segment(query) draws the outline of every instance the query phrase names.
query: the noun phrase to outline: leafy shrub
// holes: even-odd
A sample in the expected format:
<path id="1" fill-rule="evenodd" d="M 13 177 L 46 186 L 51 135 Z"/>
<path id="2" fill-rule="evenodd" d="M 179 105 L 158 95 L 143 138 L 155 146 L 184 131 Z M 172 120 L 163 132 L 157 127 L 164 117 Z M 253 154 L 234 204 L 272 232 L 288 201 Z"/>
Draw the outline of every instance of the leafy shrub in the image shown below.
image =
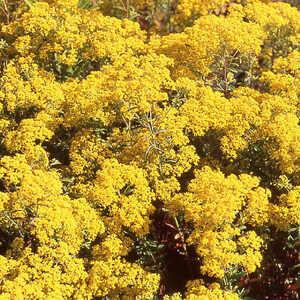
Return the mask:
<path id="1" fill-rule="evenodd" d="M 1 0 L 0 5 L 0 229 L 0 299 L 211 299 L 243 299 L 268 297 L 279 299 L 297 299 L 299 262 L 300 188 L 300 104 L 300 12 L 291 4 L 277 1 L 135 0 L 108 1 L 80 0 L 9 1 Z"/>

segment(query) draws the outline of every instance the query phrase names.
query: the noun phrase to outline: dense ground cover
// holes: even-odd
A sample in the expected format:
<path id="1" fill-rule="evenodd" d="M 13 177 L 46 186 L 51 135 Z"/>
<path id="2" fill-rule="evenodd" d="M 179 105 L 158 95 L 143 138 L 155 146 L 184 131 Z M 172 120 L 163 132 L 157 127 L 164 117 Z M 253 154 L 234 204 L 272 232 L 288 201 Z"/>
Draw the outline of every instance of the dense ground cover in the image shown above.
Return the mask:
<path id="1" fill-rule="evenodd" d="M 0 0 L 0 292 L 0 300 L 58 299 L 161 299 L 165 300 L 194 299 L 299 299 L 300 162 L 300 14 L 298 1 L 220 0 L 101 0 L 55 0 L 33 1 Z"/>

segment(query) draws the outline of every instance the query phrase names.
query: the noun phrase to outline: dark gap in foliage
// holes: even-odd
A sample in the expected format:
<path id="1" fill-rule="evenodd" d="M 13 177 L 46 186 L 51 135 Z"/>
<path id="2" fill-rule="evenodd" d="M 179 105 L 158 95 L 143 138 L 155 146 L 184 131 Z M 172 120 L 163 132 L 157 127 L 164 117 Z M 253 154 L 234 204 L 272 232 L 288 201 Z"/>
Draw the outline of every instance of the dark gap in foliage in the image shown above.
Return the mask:
<path id="1" fill-rule="evenodd" d="M 190 136 L 191 144 L 195 146 L 197 155 L 201 158 L 214 157 L 220 159 L 225 156 L 224 155 L 221 150 L 220 137 L 222 137 L 223 133 L 214 129 L 209 129 L 204 136 Z"/>
<path id="2" fill-rule="evenodd" d="M 40 63 L 42 62 L 37 61 L 37 64 L 42 68 L 51 73 L 55 75 L 56 80 L 59 82 L 64 82 L 71 78 L 75 78 L 81 80 L 86 78 L 91 72 L 100 70 L 102 66 L 113 63 L 109 57 L 104 57 L 100 59 L 98 58 L 92 61 L 82 59 L 78 59 L 77 63 L 73 65 L 68 65 L 60 62 L 56 57 L 52 55 L 52 57 L 48 60 L 52 63 L 46 62 Z"/>
<path id="3" fill-rule="evenodd" d="M 61 126 L 56 130 L 56 131 L 53 137 L 48 141 L 44 141 L 43 144 L 42 144 L 46 151 L 50 153 L 50 160 L 55 159 L 59 161 L 62 165 L 67 166 L 70 164 L 70 159 L 69 155 L 70 143 L 71 139 L 74 134 L 74 130 L 67 130 Z"/>
<path id="4" fill-rule="evenodd" d="M 168 96 L 168 104 L 178 109 L 188 100 L 188 95 L 189 91 L 183 88 L 179 88 L 176 90 L 165 90 Z"/>
<path id="5" fill-rule="evenodd" d="M 299 241 L 299 234 L 297 228 L 292 232 L 284 232 L 278 231 L 274 234 L 276 230 L 273 226 L 272 230 L 273 232 L 272 236 L 276 236 L 276 238 L 269 241 L 267 249 L 264 254 L 262 265 L 263 267 L 259 268 L 255 273 L 250 274 L 244 282 L 244 286 L 250 290 L 249 296 L 258 299 L 295 300 L 299 299 L 299 287 L 295 286 L 300 279 L 300 271 L 299 260 L 300 246 L 295 244 L 298 239 Z"/>
<path id="6" fill-rule="evenodd" d="M 0 192 L 5 192 L 6 191 L 5 182 L 3 179 L 0 179 Z"/>
<path id="7" fill-rule="evenodd" d="M 1 178 L 0 181 L 0 191 L 3 192 L 11 193 L 12 192 L 16 192 L 18 190 L 19 186 L 19 183 L 18 185 L 12 184 L 12 183 L 8 185 L 6 184 L 4 179 Z"/>
<path id="8" fill-rule="evenodd" d="M 195 252 L 194 247 L 188 247 L 187 249 L 188 255 L 183 255 L 179 253 L 174 249 L 167 248 L 166 253 L 166 264 L 165 273 L 163 276 L 163 280 L 165 288 L 165 293 L 170 295 L 174 293 L 179 292 L 183 293 L 186 291 L 185 287 L 188 281 L 202 278 L 200 271 L 201 261 Z"/>
<path id="9" fill-rule="evenodd" d="M 238 158 L 233 161 L 232 165 L 234 165 L 236 175 L 239 175 L 243 173 L 252 173 L 252 175 L 260 178 L 260 186 L 270 189 L 272 192 L 272 197 L 271 202 L 274 202 L 278 197 L 281 194 L 280 191 L 270 184 L 278 177 L 283 174 L 282 173 L 277 162 L 270 158 L 269 154 L 264 148 L 266 141 L 262 140 L 250 144 L 248 148 L 240 152 Z"/>
<path id="10" fill-rule="evenodd" d="M 92 250 L 95 245 L 98 245 L 102 243 L 102 237 L 98 235 L 95 239 L 96 240 L 91 241 L 88 243 L 82 245 L 77 255 L 79 259 L 80 258 L 86 258 L 90 260 L 92 259 Z M 87 265 L 86 268 L 86 270 L 89 270 L 91 267 L 91 265 Z"/>
<path id="11" fill-rule="evenodd" d="M 33 236 L 29 234 L 28 235 L 24 237 L 25 245 L 23 246 L 27 247 L 25 246 L 30 246 L 33 253 L 37 253 L 38 249 L 40 245 L 40 243 L 38 239 L 37 239 Z"/>
<path id="12" fill-rule="evenodd" d="M 10 155 L 10 154 L 7 149 L 3 141 L 3 136 L 0 132 L 0 157 L 1 157 L 5 156 Z"/>
<path id="13" fill-rule="evenodd" d="M 181 188 L 179 192 L 182 193 L 184 193 L 188 191 L 188 186 L 191 181 L 191 180 L 195 178 L 194 171 L 195 167 L 192 167 L 189 171 L 182 173 L 179 179 L 179 181 Z"/>
<path id="14" fill-rule="evenodd" d="M 201 262 L 193 247 L 189 246 L 185 247 L 187 252 L 183 254 L 183 246 L 177 238 L 178 232 L 169 226 L 175 227 L 175 224 L 172 224 L 172 220 L 163 208 L 163 203 L 156 201 L 155 205 L 157 209 L 151 217 L 152 222 L 150 228 L 150 233 L 142 239 L 139 239 L 133 234 L 128 231 L 128 235 L 135 241 L 135 245 L 126 257 L 127 262 L 137 263 L 143 267 L 147 267 L 147 269 L 154 272 L 158 272 L 161 276 L 160 288 L 158 292 L 158 299 L 162 299 L 163 295 L 179 292 L 184 293 L 187 281 L 199 278 L 202 278 L 200 274 L 200 268 Z"/>
<path id="15" fill-rule="evenodd" d="M 155 212 L 151 217 L 152 222 L 150 228 L 150 234 L 142 241 L 135 240 L 135 246 L 126 258 L 130 262 L 138 263 L 144 267 L 147 266 L 150 271 L 157 272 L 161 275 L 161 279 L 160 288 L 158 292 L 158 299 L 162 299 L 163 295 L 179 292 L 184 293 L 186 284 L 190 280 L 203 278 L 200 272 L 201 261 L 196 252 L 194 246 L 188 246 L 185 242 L 192 230 L 192 224 L 185 223 L 182 215 L 176 216 L 180 227 L 178 228 L 172 217 L 168 215 L 167 211 L 163 207 L 163 203 L 157 200 L 154 204 L 156 208 Z M 183 240 L 179 237 L 181 232 L 183 235 Z M 144 259 L 148 254 L 148 260 Z"/>
<path id="16" fill-rule="evenodd" d="M 0 62 L 0 77 L 2 76 L 7 64 L 8 64 L 10 60 L 14 59 L 17 54 L 17 52 L 14 47 L 10 46 L 16 39 L 16 37 L 12 35 L 6 33 L 0 32 L 0 47 L 1 51 Z M 1 15 L 1 11 L 0 9 L 0 13 Z M 0 18 L 1 20 L 1 16 L 0 14 Z"/>
<path id="17" fill-rule="evenodd" d="M 143 267 L 147 267 L 150 271 L 155 272 L 161 273 L 163 268 L 164 254 L 164 245 L 160 241 L 154 229 L 154 223 L 152 222 L 150 226 L 150 233 L 142 238 L 137 237 L 135 234 L 130 231 L 130 228 L 123 227 L 123 232 L 130 238 L 134 241 L 134 247 L 132 247 L 131 251 L 127 254 L 125 258 L 128 262 L 132 263 L 136 263 Z M 157 211 L 149 218 L 153 219 L 157 215 Z"/>
<path id="18" fill-rule="evenodd" d="M 0 229 L 0 255 L 1 255 L 5 256 L 6 252 L 10 247 L 10 245 L 15 237 L 13 234 L 10 234 L 6 231 L 2 231 L 4 230 Z"/>
<path id="19" fill-rule="evenodd" d="M 22 108 L 18 107 L 14 113 L 10 112 L 8 112 L 4 105 L 4 114 L 8 116 L 10 117 L 8 118 L 15 120 L 17 124 L 20 124 L 22 120 L 27 119 L 31 119 L 35 117 L 35 115 L 41 111 L 41 109 L 36 106 L 31 106 L 27 108 Z"/>

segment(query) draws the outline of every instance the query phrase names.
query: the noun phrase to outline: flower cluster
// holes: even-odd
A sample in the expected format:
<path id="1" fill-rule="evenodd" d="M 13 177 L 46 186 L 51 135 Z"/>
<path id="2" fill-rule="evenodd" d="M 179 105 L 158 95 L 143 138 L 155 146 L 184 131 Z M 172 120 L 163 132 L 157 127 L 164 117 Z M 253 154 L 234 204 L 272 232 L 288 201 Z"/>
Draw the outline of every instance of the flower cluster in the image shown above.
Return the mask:
<path id="1" fill-rule="evenodd" d="M 61 299 L 152 299 L 159 297 L 164 300 L 225 299 L 238 299 L 244 295 L 243 280 L 270 268 L 270 250 L 277 241 L 280 246 L 284 237 L 289 244 L 279 250 L 284 253 L 295 247 L 293 234 L 300 224 L 300 100 L 300 12 L 289 4 L 264 0 L 231 1 L 183 0 L 176 1 L 158 0 L 112 1 L 76 0 L 68 1 L 56 0 L 24 1 L 18 5 L 4 0 L 0 6 L 0 300 Z M 285 294 L 293 297 L 294 290 L 284 286 Z M 296 275 L 288 278 L 290 285 L 297 281 Z"/>

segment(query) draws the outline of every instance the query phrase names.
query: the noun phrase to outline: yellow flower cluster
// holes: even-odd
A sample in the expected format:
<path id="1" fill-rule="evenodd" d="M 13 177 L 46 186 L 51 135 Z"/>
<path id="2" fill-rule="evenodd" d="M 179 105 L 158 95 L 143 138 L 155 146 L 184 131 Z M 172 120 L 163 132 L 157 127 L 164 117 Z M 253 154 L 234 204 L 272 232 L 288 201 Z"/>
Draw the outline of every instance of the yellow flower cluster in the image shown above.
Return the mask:
<path id="1" fill-rule="evenodd" d="M 204 0 L 156 1 L 148 0 L 122 1 L 125 14 L 127 4 L 130 12 L 140 14 L 139 22 L 103 15 L 109 9 L 117 11 L 116 1 L 104 1 L 96 7 L 91 1 L 92 9 L 79 9 L 78 1 L 43 0 L 19 7 L 8 24 L 0 24 L 0 225 L 0 300 L 61 299 L 89 300 L 108 296 L 112 299 L 152 299 L 161 290 L 166 276 L 152 267 L 162 258 L 168 261 L 170 246 L 185 248 L 185 260 L 191 259 L 191 248 L 198 262 L 198 277 L 185 282 L 186 286 L 172 295 L 164 295 L 163 300 L 196 299 L 239 299 L 238 292 L 222 283 L 233 267 L 251 274 L 261 265 L 268 236 L 263 234 L 266 227 L 285 232 L 300 224 L 300 158 L 300 12 L 288 4 L 254 0 L 250 1 Z M 145 14 L 162 9 L 168 10 L 172 6 L 173 11 L 169 18 L 171 31 L 162 36 L 139 28 L 142 21 L 151 23 Z M 163 225 L 179 232 L 167 235 L 164 248 L 154 255 L 141 241 L 154 238 L 156 244 L 162 243 L 164 237 L 156 222 L 162 214 L 167 220 L 174 218 L 177 228 L 170 222 Z M 141 263 L 141 255 L 152 257 L 151 264 Z"/>
<path id="2" fill-rule="evenodd" d="M 175 78 L 187 76 L 193 78 L 201 78 L 205 77 L 211 72 L 210 67 L 219 57 L 223 55 L 225 50 L 232 56 L 239 54 L 248 56 L 253 54 L 258 55 L 261 50 L 260 48 L 263 42 L 263 37 L 265 34 L 259 24 L 246 22 L 241 19 L 233 17 L 223 18 L 212 15 L 200 17 L 196 22 L 194 26 L 188 27 L 181 33 L 176 33 L 168 35 L 162 38 L 162 43 L 161 47 L 162 53 L 175 59 L 175 63 L 174 70 L 172 74 Z"/>
<path id="3" fill-rule="evenodd" d="M 225 0 L 218 0 L 214 1 L 204 0 L 180 0 L 177 5 L 176 12 L 172 17 L 172 22 L 176 24 L 187 23 L 187 24 L 202 15 L 206 15 L 210 13 L 211 11 L 215 11 L 219 8 L 230 2 L 231 1 Z"/>
<path id="4" fill-rule="evenodd" d="M 248 272 L 253 272 L 261 259 L 260 248 L 262 240 L 252 231 L 242 233 L 238 227 L 244 223 L 256 225 L 261 225 L 268 221 L 268 212 L 269 204 L 268 200 L 269 192 L 258 186 L 259 182 L 257 178 L 242 173 L 239 178 L 234 175 L 226 177 L 219 171 L 214 171 L 208 167 L 204 167 L 201 171 L 195 173 L 196 178 L 192 180 L 188 188 L 188 193 L 176 196 L 177 209 L 184 211 L 186 220 L 194 223 L 194 229 L 187 241 L 197 246 L 197 252 L 203 259 L 202 272 L 207 274 L 212 277 L 223 278 L 225 270 L 231 266 L 237 264 L 242 264 Z M 246 254 L 238 254 L 241 250 L 239 247 L 245 248 Z M 251 244 L 244 244 L 251 239 Z M 238 239 L 237 243 L 232 240 Z"/>
<path id="5" fill-rule="evenodd" d="M 143 236 L 149 232 L 149 216 L 153 211 L 152 201 L 154 196 L 149 187 L 143 171 L 137 167 L 121 164 L 115 159 L 108 159 L 104 161 L 101 169 L 97 173 L 96 179 L 86 185 L 80 184 L 74 188 L 91 202 L 98 207 L 100 211 L 105 209 L 109 211 L 102 219 L 108 229 L 108 232 L 116 234 L 120 237 L 122 236 L 122 229 L 124 226 L 139 236 Z"/>
<path id="6" fill-rule="evenodd" d="M 218 283 L 213 283 L 211 284 L 207 287 L 205 286 L 203 280 L 196 280 L 192 281 L 187 282 L 187 289 L 186 298 L 184 299 L 193 300 L 199 299 L 204 300 L 210 300 L 214 299 L 227 300 L 238 300 L 239 298 L 237 294 L 233 292 L 229 291 L 223 291 Z"/>
<path id="7" fill-rule="evenodd" d="M 89 273 L 90 275 L 88 283 L 89 287 L 93 294 L 99 297 L 109 295 L 118 299 L 120 294 L 126 295 L 126 299 L 145 299 L 149 300 L 153 298 L 153 293 L 157 290 L 159 282 L 159 274 L 148 273 L 141 268 L 140 266 L 123 261 L 119 258 L 112 259 L 108 258 L 106 260 L 96 261 L 92 263 L 92 267 Z"/>
<path id="8" fill-rule="evenodd" d="M 287 230 L 291 224 L 300 224 L 300 186 L 296 186 L 293 190 L 289 191 L 288 194 L 284 194 L 280 196 L 279 200 L 279 204 L 272 204 L 270 207 L 270 217 L 271 223 L 275 225 L 277 229 L 282 230 Z"/>

